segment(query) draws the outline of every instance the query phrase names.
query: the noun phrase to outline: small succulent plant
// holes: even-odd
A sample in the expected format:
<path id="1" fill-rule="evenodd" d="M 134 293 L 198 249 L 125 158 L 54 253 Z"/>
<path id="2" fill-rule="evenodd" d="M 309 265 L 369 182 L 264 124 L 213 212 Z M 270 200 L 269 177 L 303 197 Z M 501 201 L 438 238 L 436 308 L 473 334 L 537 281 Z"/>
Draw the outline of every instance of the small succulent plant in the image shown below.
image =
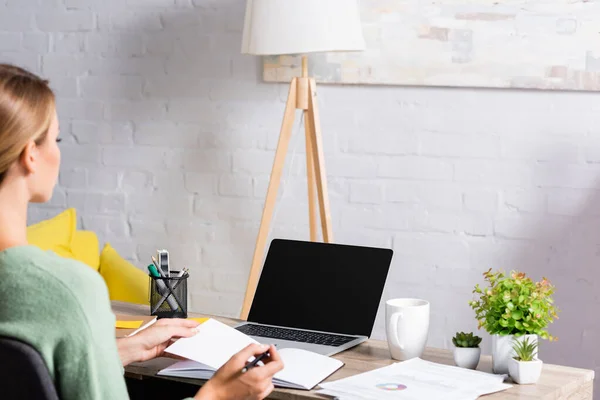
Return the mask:
<path id="1" fill-rule="evenodd" d="M 477 348 L 481 342 L 483 338 L 476 336 L 474 336 L 472 332 L 468 333 L 461 332 L 457 332 L 455 336 L 452 339 L 453 344 L 457 347 L 466 348 Z"/>
<path id="2" fill-rule="evenodd" d="M 529 337 L 528 337 L 521 341 L 515 339 L 513 343 L 513 348 L 516 354 L 513 358 L 519 361 L 533 361 L 537 354 L 537 349 L 538 345 L 536 341 L 529 341 Z"/>

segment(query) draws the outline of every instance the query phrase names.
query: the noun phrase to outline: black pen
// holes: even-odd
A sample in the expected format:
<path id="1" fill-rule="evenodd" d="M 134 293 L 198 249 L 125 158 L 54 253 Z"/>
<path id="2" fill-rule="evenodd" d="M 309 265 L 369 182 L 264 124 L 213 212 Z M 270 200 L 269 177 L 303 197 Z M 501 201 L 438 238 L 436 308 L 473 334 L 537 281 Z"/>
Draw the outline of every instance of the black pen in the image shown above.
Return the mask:
<path id="1" fill-rule="evenodd" d="M 270 355 L 269 351 L 266 352 L 261 354 L 253 360 L 251 362 L 247 363 L 245 367 L 243 368 L 241 372 L 243 373 L 247 372 L 250 368 L 255 367 L 257 363 L 266 357 L 270 357 Z"/>

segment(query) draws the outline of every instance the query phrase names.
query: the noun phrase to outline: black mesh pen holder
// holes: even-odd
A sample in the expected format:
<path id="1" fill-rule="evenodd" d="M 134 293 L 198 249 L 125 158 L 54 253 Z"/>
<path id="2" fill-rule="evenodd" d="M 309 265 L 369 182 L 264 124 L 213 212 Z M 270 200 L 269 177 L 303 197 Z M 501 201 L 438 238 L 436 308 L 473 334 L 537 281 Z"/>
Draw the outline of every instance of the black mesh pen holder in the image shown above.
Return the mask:
<path id="1" fill-rule="evenodd" d="M 169 277 L 151 277 L 150 284 L 150 305 L 151 315 L 155 315 L 159 318 L 187 318 L 187 279 L 190 275 L 186 273 L 180 277 L 175 276 Z M 179 271 L 172 271 L 176 275 Z"/>

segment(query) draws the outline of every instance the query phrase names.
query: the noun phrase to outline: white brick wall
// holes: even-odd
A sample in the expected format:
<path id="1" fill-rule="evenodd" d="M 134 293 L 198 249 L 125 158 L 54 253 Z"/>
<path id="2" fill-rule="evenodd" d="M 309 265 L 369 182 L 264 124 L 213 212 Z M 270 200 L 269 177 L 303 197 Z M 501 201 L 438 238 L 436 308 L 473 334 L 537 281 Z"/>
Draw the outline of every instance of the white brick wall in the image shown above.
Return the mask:
<path id="1" fill-rule="evenodd" d="M 142 269 L 157 246 L 170 248 L 174 263 L 192 268 L 190 296 L 192 310 L 235 316 L 239 313 L 287 93 L 287 85 L 262 84 L 259 59 L 239 54 L 244 7 L 243 0 L 43 0 L 0 0 L 0 61 L 18 63 L 49 78 L 57 92 L 63 138 L 63 167 L 55 196 L 49 204 L 31 207 L 31 222 L 46 218 L 69 206 L 78 209 L 81 226 L 98 232 L 102 246 L 107 240 Z M 600 122 L 600 109 L 594 93 L 322 85 L 319 94 L 334 234 L 339 242 L 393 247 L 396 252 L 384 298 L 415 295 L 432 301 L 430 346 L 449 346 L 453 332 L 476 328 L 468 303 L 472 288 L 487 268 L 520 269 L 539 279 L 545 275 L 556 283 L 561 319 L 551 328 L 562 340 L 543 346 L 544 361 L 593 368 L 600 364 L 600 323 L 595 315 L 583 311 L 598 307 L 600 226 L 600 141 L 596 132 Z M 303 139 L 295 137 L 289 147 L 297 155 L 291 171 L 288 160 L 271 237 L 308 238 Z M 384 321 L 381 312 L 375 325 L 374 337 L 384 338 Z"/>
<path id="2" fill-rule="evenodd" d="M 47 11 L 35 14 L 35 19 L 37 28 L 42 31 L 49 32 L 64 31 L 69 32 L 90 31 L 94 29 L 95 25 L 95 18 L 94 13 L 82 11 Z"/>

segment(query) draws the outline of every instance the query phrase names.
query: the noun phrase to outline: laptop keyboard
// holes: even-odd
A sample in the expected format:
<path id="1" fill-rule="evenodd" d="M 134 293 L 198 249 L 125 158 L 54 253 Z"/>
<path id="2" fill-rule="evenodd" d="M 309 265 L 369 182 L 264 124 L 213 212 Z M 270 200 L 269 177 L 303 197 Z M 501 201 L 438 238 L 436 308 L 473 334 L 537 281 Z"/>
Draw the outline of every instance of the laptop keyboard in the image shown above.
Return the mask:
<path id="1" fill-rule="evenodd" d="M 355 337 L 340 335 L 321 333 L 276 327 L 250 324 L 246 324 L 236 328 L 239 331 L 249 336 L 254 336 L 285 340 L 330 346 L 337 347 L 345 344 L 355 339 Z"/>

